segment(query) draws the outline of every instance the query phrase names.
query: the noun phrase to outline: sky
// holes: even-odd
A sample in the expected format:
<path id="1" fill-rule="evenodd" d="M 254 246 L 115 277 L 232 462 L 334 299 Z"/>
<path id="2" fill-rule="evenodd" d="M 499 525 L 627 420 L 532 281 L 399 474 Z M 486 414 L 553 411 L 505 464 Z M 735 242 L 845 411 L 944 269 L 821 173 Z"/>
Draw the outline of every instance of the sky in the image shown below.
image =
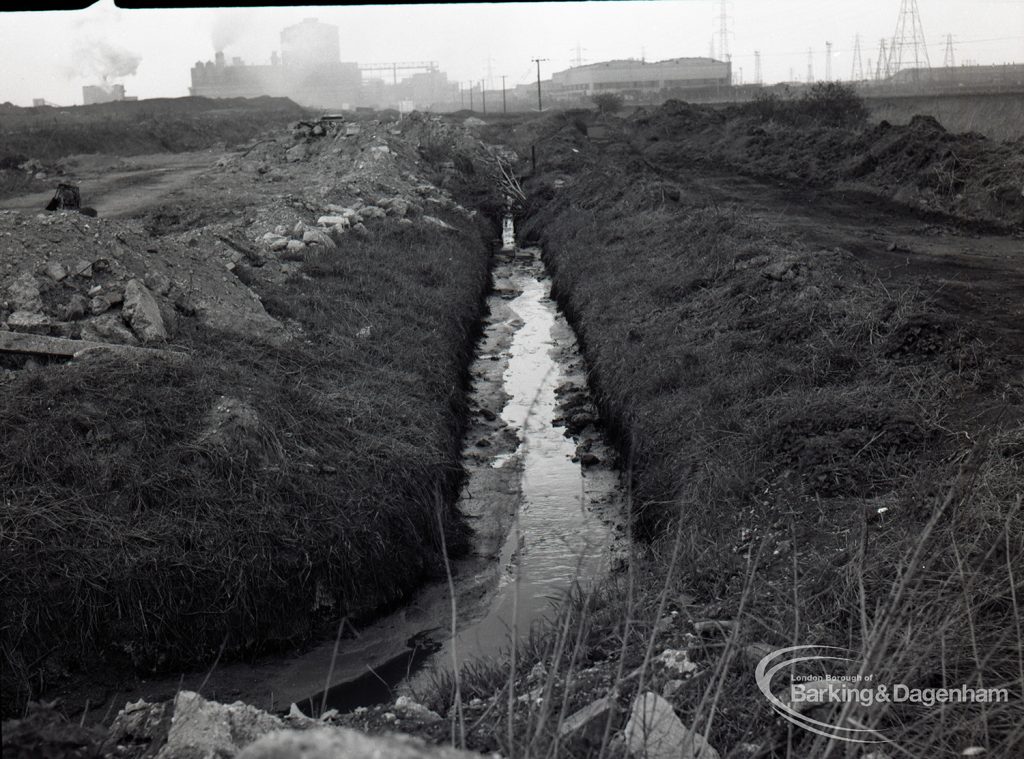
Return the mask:
<path id="1" fill-rule="evenodd" d="M 272 50 L 280 50 L 280 29 L 310 17 L 339 26 L 343 60 L 367 63 L 435 60 L 452 81 L 500 88 L 503 74 L 509 86 L 536 80 L 535 58 L 542 58 L 542 77 L 575 64 L 622 58 L 653 60 L 691 56 L 721 55 L 720 32 L 721 0 L 671 0 L 479 4 L 463 3 L 396 5 L 122 10 L 104 0 L 82 11 L 0 12 L 0 101 L 29 106 L 35 97 L 63 106 L 82 103 L 82 85 L 123 83 L 128 94 L 142 98 L 187 96 L 192 64 L 213 58 L 216 39 L 229 58 L 237 56 L 249 63 L 268 64 Z M 810 49 L 815 79 L 826 75 L 826 42 L 832 42 L 831 78 L 851 78 L 856 35 L 860 35 L 863 66 L 876 62 L 880 39 L 894 36 L 903 0 L 726 0 L 728 40 L 736 80 L 754 81 L 755 51 L 760 51 L 763 80 L 767 83 L 806 78 Z M 917 0 L 921 23 L 932 65 L 942 65 L 947 34 L 952 34 L 957 64 L 1024 63 L 1024 0 Z"/>

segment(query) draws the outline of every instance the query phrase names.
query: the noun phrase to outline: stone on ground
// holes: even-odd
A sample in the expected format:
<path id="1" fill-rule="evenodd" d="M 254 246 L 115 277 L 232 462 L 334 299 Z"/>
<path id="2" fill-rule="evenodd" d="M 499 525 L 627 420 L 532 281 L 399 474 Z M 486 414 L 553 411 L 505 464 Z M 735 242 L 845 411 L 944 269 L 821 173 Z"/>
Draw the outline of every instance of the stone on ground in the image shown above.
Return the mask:
<path id="1" fill-rule="evenodd" d="M 368 736 L 348 728 L 333 727 L 307 730 L 283 730 L 271 733 L 254 742 L 237 755 L 237 759 L 479 759 L 482 755 L 444 746 L 433 746 L 413 737 L 397 735 Z"/>
<path id="2" fill-rule="evenodd" d="M 703 736 L 687 728 L 678 717 L 670 703 L 653 692 L 645 692 L 634 701 L 630 717 L 624 732 L 626 747 L 630 756 L 640 759 L 720 759 L 719 753 L 704 740 Z"/>
<path id="3" fill-rule="evenodd" d="M 566 718 L 559 729 L 559 739 L 565 741 L 574 741 L 581 740 L 595 743 L 601 740 L 609 713 L 614 704 L 614 698 L 606 696 L 591 703 Z"/>
<path id="4" fill-rule="evenodd" d="M 39 312 L 43 310 L 43 305 L 38 285 L 34 277 L 28 273 L 24 273 L 13 281 L 8 287 L 8 297 L 13 311 Z"/>
<path id="5" fill-rule="evenodd" d="M 167 340 L 168 336 L 157 301 L 145 285 L 139 279 L 130 279 L 126 285 L 124 295 L 124 303 L 122 311 L 125 319 L 139 338 L 145 343 Z"/>

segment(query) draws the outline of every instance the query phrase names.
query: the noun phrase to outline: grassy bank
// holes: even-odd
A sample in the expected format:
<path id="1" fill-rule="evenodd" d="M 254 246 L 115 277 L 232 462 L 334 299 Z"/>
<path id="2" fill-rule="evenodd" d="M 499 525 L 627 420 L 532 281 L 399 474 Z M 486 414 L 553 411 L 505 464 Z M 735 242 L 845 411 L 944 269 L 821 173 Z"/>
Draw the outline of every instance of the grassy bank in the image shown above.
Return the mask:
<path id="1" fill-rule="evenodd" d="M 526 186 L 531 200 L 524 235 L 542 244 L 560 304 L 578 332 L 597 399 L 629 466 L 637 530 L 649 541 L 627 569 L 588 596 L 580 594 L 544 632 L 519 648 L 511 673 L 507 661 L 467 667 L 459 682 L 462 699 L 480 698 L 459 717 L 454 679 L 443 679 L 430 703 L 450 716 L 457 741 L 464 723 L 470 745 L 515 755 L 620 756 L 613 737 L 624 727 L 632 697 L 646 688 L 665 693 L 685 724 L 704 734 L 723 756 L 824 756 L 826 740 L 783 722 L 756 688 L 754 665 L 767 651 L 793 645 L 842 646 L 880 682 L 925 687 L 1005 687 L 1010 702 L 927 709 L 914 705 L 818 710 L 814 718 L 876 730 L 907 756 L 954 756 L 974 745 L 1006 757 L 1021 747 L 1024 623 L 1019 604 L 1024 551 L 1020 485 L 1024 478 L 1024 401 L 1014 349 L 991 344 L 976 320 L 940 307 L 932 291 L 909 282 L 884 284 L 848 251 L 807 248 L 775 228 L 753 224 L 738 209 L 689 201 L 629 152 L 587 148 L 569 117 L 560 131 L 548 123 L 547 167 Z M 566 743 L 555 736 L 569 714 L 605 695 L 616 705 L 586 742 Z M 685 650 L 697 673 L 668 688 L 676 675 L 657 657 L 664 649 Z"/>
<path id="2" fill-rule="evenodd" d="M 295 644 L 344 615 L 357 617 L 401 597 L 422 577 L 443 571 L 437 509 L 453 499 L 461 478 L 460 439 L 465 410 L 463 392 L 489 269 L 481 229 L 454 232 L 387 221 L 335 252 L 312 255 L 282 285 L 256 285 L 270 314 L 291 321 L 298 337 L 279 347 L 211 331 L 189 321 L 176 341 L 193 356 L 182 366 L 99 357 L 8 375 L 0 389 L 0 486 L 2 497 L 4 711 L 8 714 L 68 674 L 97 668 L 160 671 Z M 448 547 L 458 549 L 464 530 L 444 509 Z"/>
<path id="3" fill-rule="evenodd" d="M 150 153 L 199 150 L 221 144 L 232 145 L 244 143 L 272 128 L 280 128 L 302 117 L 306 111 L 288 99 L 270 97 L 218 99 L 187 97 L 115 102 L 85 106 L 23 108 L 11 105 L 0 105 L 0 159 L 14 158 L 20 161 L 31 159 L 49 161 L 79 153 L 105 153 L 122 156 Z"/>

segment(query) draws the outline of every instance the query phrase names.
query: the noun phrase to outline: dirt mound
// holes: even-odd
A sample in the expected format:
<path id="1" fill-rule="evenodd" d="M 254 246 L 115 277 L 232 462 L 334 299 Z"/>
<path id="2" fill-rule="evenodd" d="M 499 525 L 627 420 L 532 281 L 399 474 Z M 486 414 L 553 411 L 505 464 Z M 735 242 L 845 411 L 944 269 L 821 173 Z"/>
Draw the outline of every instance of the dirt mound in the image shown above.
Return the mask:
<path id="1" fill-rule="evenodd" d="M 975 133 L 951 135 L 931 116 L 916 116 L 904 127 L 883 122 L 874 127 L 828 126 L 807 118 L 797 124 L 781 121 L 751 106 L 718 111 L 706 106 L 685 105 L 672 100 L 656 110 L 635 114 L 630 121 L 635 129 L 633 143 L 653 165 L 671 168 L 692 165 L 723 165 L 746 174 L 781 179 L 798 184 L 873 193 L 918 210 L 1007 226 L 1024 226 L 1024 154 L 1019 144 L 995 142 Z"/>

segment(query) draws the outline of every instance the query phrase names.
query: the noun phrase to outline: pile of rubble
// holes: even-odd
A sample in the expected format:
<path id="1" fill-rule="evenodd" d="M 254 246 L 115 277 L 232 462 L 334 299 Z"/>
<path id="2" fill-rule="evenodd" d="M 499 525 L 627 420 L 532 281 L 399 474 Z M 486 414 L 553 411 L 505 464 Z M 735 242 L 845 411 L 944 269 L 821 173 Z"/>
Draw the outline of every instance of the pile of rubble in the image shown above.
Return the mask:
<path id="1" fill-rule="evenodd" d="M 156 245 L 127 223 L 104 219 L 91 219 L 71 211 L 27 216 L 12 212 L 0 213 L 0 241 L 11 254 L 0 267 L 0 335 L 6 332 L 126 346 L 154 346 L 173 341 L 182 319 L 195 318 L 208 326 L 271 339 L 283 337 L 283 328 L 267 314 L 257 296 L 226 269 L 221 259 L 237 253 L 199 234 L 191 237 L 192 244 L 162 240 Z M 36 341 L 37 353 L 46 354 L 45 341 Z"/>
<path id="2" fill-rule="evenodd" d="M 464 227 L 477 214 L 454 201 L 453 192 L 467 176 L 485 187 L 496 168 L 495 154 L 464 126 L 433 116 L 412 114 L 398 121 L 367 120 L 353 123 L 333 116 L 293 124 L 291 129 L 218 161 L 200 182 L 143 221 L 98 219 L 62 212 L 34 215 L 0 213 L 0 241 L 13 253 L 0 267 L 0 331 L 131 346 L 174 343 L 182 320 L 194 318 L 206 326 L 272 341 L 286 340 L 299 329 L 296 324 L 285 327 L 266 312 L 258 295 L 289 277 L 302 277 L 301 263 L 311 254 L 344 253 L 346 236 L 368 237 L 377 225 L 424 225 L 449 231 Z M 281 183 L 272 192 L 265 182 Z"/>

